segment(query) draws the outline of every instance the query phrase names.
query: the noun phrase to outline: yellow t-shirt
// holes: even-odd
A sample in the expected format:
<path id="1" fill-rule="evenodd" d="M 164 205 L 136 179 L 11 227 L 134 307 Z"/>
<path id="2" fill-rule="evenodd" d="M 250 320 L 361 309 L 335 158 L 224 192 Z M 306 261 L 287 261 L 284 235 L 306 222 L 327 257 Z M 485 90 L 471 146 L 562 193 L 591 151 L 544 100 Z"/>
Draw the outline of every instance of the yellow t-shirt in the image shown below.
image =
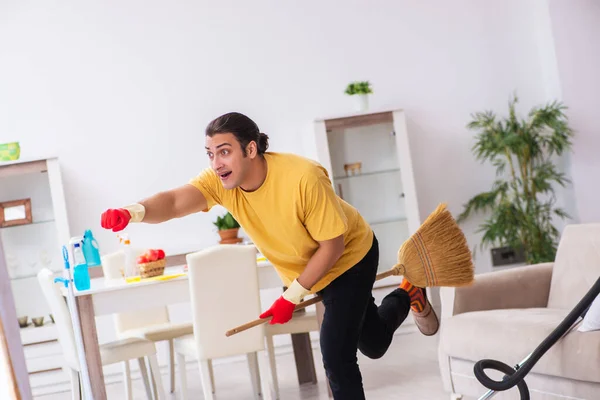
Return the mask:
<path id="1" fill-rule="evenodd" d="M 207 168 L 189 182 L 202 192 L 208 203 L 207 211 L 216 204 L 222 205 L 233 215 L 261 252 L 275 267 L 284 284 L 288 286 L 301 274 L 309 260 L 318 247 L 318 242 L 344 235 L 345 251 L 332 268 L 310 289 L 313 293 L 322 289 L 337 277 L 361 260 L 372 246 L 373 234 L 371 228 L 355 208 L 337 196 L 333 188 L 326 169 L 316 162 L 294 154 L 268 152 L 264 154 L 267 164 L 267 176 L 261 187 L 252 192 L 247 192 L 238 187 L 234 189 L 225 189 L 216 173 L 211 168 Z"/>

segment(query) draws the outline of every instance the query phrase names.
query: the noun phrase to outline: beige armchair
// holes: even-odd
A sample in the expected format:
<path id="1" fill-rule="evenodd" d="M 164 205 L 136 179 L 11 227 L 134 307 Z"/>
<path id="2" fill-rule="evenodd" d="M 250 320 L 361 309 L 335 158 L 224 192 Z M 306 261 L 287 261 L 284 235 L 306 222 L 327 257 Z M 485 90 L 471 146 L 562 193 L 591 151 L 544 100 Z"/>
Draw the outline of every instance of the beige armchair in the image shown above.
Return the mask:
<path id="1" fill-rule="evenodd" d="M 520 362 L 544 340 L 562 321 L 600 276 L 600 224 L 580 224 L 566 226 L 561 238 L 555 262 L 533 265 L 477 275 L 473 286 L 462 288 L 443 288 L 440 293 L 442 301 L 442 316 L 439 347 L 439 365 L 445 389 L 458 399 L 463 395 L 478 398 L 488 390 L 476 380 L 473 371 L 474 364 L 481 359 L 496 359 L 514 367 Z M 600 331 L 580 332 L 574 330 L 554 345 L 536 364 L 525 378 L 533 399 L 600 399 Z M 518 391 L 515 387 L 497 397 L 519 399 Z M 490 370 L 487 374 L 495 380 L 500 380 L 500 374 Z"/>

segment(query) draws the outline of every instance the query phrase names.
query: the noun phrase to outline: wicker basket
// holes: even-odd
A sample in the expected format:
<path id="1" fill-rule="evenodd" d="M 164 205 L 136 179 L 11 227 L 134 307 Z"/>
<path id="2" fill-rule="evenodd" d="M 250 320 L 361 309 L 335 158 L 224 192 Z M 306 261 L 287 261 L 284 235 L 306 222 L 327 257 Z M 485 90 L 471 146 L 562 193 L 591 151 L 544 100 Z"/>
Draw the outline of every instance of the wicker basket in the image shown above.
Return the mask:
<path id="1" fill-rule="evenodd" d="M 166 264 L 166 259 L 163 259 L 151 262 L 138 264 L 139 272 L 141 278 L 147 278 L 162 275 L 164 271 Z"/>

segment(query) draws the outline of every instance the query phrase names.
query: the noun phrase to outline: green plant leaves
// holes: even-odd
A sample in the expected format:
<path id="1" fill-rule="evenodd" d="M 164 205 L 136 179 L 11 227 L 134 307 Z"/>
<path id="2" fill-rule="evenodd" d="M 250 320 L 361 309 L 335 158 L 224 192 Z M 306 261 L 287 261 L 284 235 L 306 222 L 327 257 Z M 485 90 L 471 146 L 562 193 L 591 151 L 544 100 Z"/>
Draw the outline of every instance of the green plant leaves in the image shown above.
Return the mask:
<path id="1" fill-rule="evenodd" d="M 366 81 L 356 81 L 358 82 L 353 82 L 349 84 L 346 88 L 345 93 L 349 95 L 362 94 L 368 94 L 373 93 L 373 91 L 371 87 L 370 82 Z"/>
<path id="2" fill-rule="evenodd" d="M 573 132 L 569 126 L 565 113 L 566 107 L 560 103 L 555 101 L 541 107 L 535 107 L 528 113 L 528 119 L 519 119 L 515 107 L 518 100 L 516 96 L 509 102 L 508 117 L 500 118 L 492 111 L 477 112 L 472 115 L 472 119 L 467 125 L 467 129 L 477 131 L 472 151 L 479 162 L 490 162 L 496 169 L 496 179 L 491 190 L 476 195 L 464 205 L 464 209 L 457 219 L 460 224 L 476 212 L 487 212 L 488 216 L 477 232 L 483 233 L 481 247 L 488 245 L 522 247 L 528 263 L 554 261 L 559 234 L 553 223 L 553 217 L 562 218 L 570 218 L 564 210 L 555 207 L 554 189 L 556 185 L 564 186 L 569 182 L 564 173 L 560 172 L 551 160 L 552 155 L 560 155 L 571 148 Z"/>
<path id="3" fill-rule="evenodd" d="M 239 228 L 240 226 L 238 222 L 235 219 L 230 212 L 228 212 L 223 216 L 218 216 L 216 221 L 212 223 L 219 229 L 217 230 L 224 230 L 228 229 Z"/>

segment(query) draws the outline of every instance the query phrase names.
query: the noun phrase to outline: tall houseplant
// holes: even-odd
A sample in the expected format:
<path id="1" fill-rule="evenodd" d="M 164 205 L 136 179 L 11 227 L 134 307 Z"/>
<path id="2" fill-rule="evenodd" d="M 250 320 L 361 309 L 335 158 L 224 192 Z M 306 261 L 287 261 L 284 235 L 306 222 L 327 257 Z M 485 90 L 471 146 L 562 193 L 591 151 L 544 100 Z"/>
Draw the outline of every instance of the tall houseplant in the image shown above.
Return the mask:
<path id="1" fill-rule="evenodd" d="M 490 190 L 476 195 L 465 204 L 463 212 L 456 218 L 459 223 L 465 220 L 474 212 L 490 212 L 489 216 L 480 227 L 479 232 L 483 232 L 481 247 L 488 245 L 504 246 L 523 251 L 527 264 L 554 261 L 560 234 L 553 224 L 553 217 L 564 218 L 569 217 L 563 209 L 556 207 L 555 185 L 565 186 L 569 181 L 558 169 L 552 161 L 552 156 L 559 156 L 570 149 L 573 132 L 564 113 L 565 108 L 560 102 L 553 102 L 541 107 L 532 107 L 527 119 L 518 118 L 514 107 L 518 100 L 516 96 L 509 102 L 509 116 L 504 118 L 498 118 L 492 111 L 480 112 L 473 115 L 473 120 L 468 124 L 468 128 L 477 131 L 476 142 L 472 149 L 477 159 L 482 162 L 490 162 L 496 169 L 496 179 Z"/>

